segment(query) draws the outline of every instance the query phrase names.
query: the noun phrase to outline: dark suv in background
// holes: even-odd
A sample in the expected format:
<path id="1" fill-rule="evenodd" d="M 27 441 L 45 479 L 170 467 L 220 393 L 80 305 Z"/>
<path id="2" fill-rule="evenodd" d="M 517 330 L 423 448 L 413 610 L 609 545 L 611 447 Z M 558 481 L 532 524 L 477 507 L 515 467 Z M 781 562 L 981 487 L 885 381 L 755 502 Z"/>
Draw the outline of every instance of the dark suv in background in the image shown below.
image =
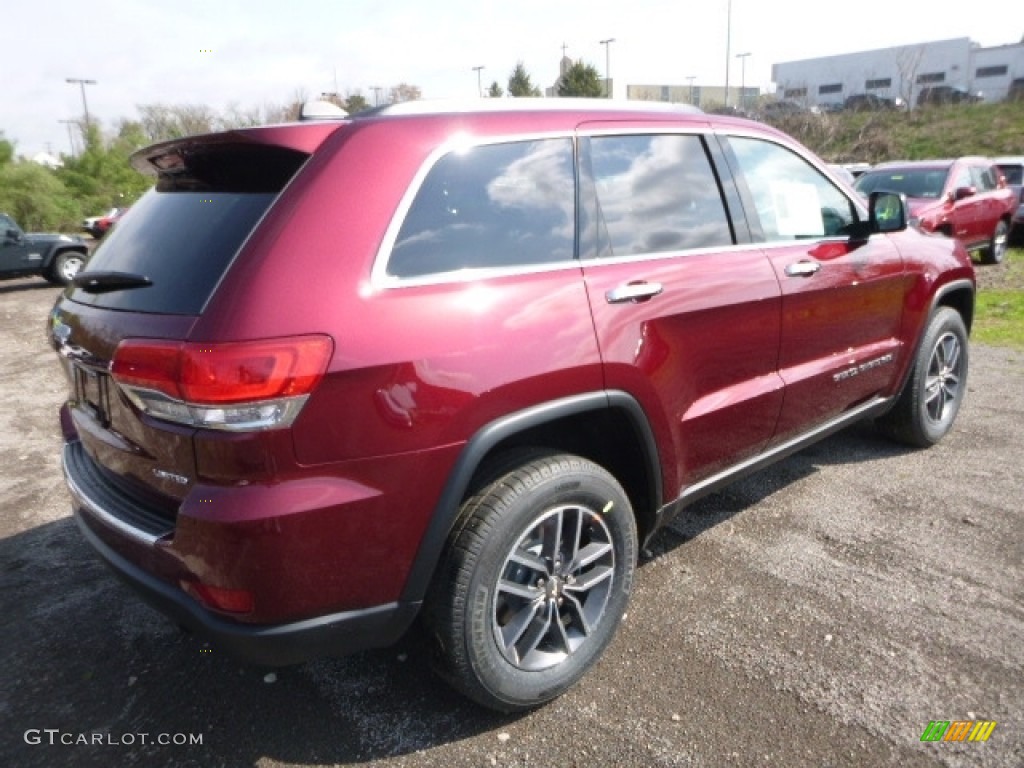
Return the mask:
<path id="1" fill-rule="evenodd" d="M 6 279 L 37 275 L 57 285 L 66 285 L 80 270 L 88 258 L 88 246 L 80 236 L 66 234 L 25 232 L 8 214 L 0 213 L 0 279 Z"/>
<path id="2" fill-rule="evenodd" d="M 1001 263 L 1006 253 L 1012 217 L 1017 207 L 1017 197 L 1007 185 L 1004 175 L 990 159 L 981 157 L 964 157 L 955 159 L 889 162 L 877 165 L 856 179 L 855 188 L 865 195 L 882 190 L 899 192 L 907 196 L 913 222 L 923 230 L 957 238 L 970 250 L 978 252 L 982 263 Z"/>
<path id="3" fill-rule="evenodd" d="M 960 243 L 909 229 L 901 195 L 881 192 L 862 202 L 815 157 L 782 133 L 754 122 L 644 104 L 556 99 L 398 105 L 359 115 L 184 138 L 143 150 L 133 162 L 157 182 L 105 241 L 53 310 L 48 328 L 71 389 L 61 413 L 64 471 L 82 534 L 116 571 L 169 616 L 251 662 L 281 664 L 393 643 L 420 615 L 437 649 L 437 668 L 457 689 L 486 706 L 511 712 L 551 700 L 579 679 L 603 653 L 624 613 L 642 545 L 697 498 L 860 419 L 875 418 L 885 433 L 914 446 L 930 446 L 949 432 L 965 393 L 974 293 L 973 266 Z"/>

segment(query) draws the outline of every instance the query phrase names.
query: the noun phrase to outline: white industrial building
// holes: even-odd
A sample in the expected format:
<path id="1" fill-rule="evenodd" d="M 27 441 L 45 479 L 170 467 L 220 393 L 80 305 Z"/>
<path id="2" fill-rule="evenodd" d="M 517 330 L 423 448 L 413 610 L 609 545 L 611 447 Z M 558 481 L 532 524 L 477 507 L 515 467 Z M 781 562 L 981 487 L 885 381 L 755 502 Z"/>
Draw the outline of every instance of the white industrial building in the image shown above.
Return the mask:
<path id="1" fill-rule="evenodd" d="M 866 93 L 893 99 L 902 99 L 909 105 L 914 105 L 921 89 L 930 86 L 950 86 L 980 96 L 985 101 L 1002 101 L 1014 90 L 1024 89 L 1024 43 L 984 48 L 967 37 L 773 64 L 772 75 L 778 97 L 810 106 L 838 105 L 851 95 Z"/>

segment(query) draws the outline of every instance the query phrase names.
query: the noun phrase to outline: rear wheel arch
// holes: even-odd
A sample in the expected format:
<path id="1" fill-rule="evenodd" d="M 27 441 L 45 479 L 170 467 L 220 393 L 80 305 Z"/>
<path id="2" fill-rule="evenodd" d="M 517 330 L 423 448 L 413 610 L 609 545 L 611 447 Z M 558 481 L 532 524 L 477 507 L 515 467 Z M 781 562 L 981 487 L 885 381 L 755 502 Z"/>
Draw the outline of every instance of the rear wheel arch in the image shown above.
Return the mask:
<path id="1" fill-rule="evenodd" d="M 572 396 L 512 413 L 480 429 L 464 447 L 448 478 L 411 568 L 402 597 L 403 601 L 418 602 L 424 598 L 458 519 L 463 502 L 505 469 L 534 453 L 547 452 L 569 453 L 591 461 L 607 470 L 623 486 L 633 508 L 642 541 L 656 523 L 656 511 L 662 502 L 661 467 L 653 432 L 639 403 L 626 392 L 602 391 Z"/>

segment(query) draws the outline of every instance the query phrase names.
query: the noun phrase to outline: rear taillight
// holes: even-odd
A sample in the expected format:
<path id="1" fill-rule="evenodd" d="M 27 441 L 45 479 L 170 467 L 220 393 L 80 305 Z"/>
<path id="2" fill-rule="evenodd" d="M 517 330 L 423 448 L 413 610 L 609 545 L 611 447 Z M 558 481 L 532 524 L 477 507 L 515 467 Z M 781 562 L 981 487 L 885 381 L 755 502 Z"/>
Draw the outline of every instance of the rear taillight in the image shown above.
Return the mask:
<path id="1" fill-rule="evenodd" d="M 292 424 L 306 400 L 326 371 L 334 347 L 330 337 L 317 335 L 277 339 L 215 344 L 139 339 L 125 339 L 116 349 L 111 367 L 111 375 L 132 402 L 142 411 L 157 418 L 200 427 L 239 431 L 280 428 Z"/>

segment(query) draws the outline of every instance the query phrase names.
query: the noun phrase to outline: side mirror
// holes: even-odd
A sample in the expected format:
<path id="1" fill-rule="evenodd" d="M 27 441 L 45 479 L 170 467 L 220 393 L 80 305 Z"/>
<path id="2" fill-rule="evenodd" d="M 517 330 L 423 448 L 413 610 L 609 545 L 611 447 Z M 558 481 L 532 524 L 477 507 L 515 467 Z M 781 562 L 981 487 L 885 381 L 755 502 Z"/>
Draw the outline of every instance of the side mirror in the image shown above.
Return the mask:
<path id="1" fill-rule="evenodd" d="M 869 194 L 869 219 L 871 231 L 883 233 L 902 231 L 907 228 L 908 216 L 908 210 L 905 196 L 901 193 L 885 191 L 874 191 Z"/>
<path id="2" fill-rule="evenodd" d="M 5 233 L 6 239 L 11 240 L 16 242 L 20 240 L 21 234 L 19 230 L 15 229 L 8 228 Z"/>
<path id="3" fill-rule="evenodd" d="M 975 187 L 972 186 L 968 187 L 958 187 L 953 194 L 953 200 L 958 201 L 966 198 L 975 195 L 977 191 Z"/>

